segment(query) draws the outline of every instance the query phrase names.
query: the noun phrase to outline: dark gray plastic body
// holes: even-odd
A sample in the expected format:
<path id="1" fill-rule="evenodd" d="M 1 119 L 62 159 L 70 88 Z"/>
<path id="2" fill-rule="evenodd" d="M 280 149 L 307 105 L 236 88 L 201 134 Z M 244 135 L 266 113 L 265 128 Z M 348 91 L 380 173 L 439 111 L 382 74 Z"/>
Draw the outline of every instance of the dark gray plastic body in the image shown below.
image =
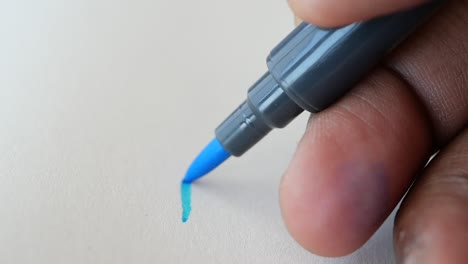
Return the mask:
<path id="1" fill-rule="evenodd" d="M 260 140 L 274 128 L 281 128 L 285 126 L 304 110 L 311 112 L 318 112 L 332 104 L 345 94 L 381 60 L 383 56 L 391 50 L 403 40 L 431 15 L 443 1 L 435 1 L 411 10 L 371 20 L 333 29 L 325 29 L 304 23 L 300 25 L 283 40 L 270 54 L 267 61 L 269 71 L 249 89 L 247 100 L 226 119 L 216 130 L 216 137 L 226 150 L 234 156 L 240 156 Z"/>

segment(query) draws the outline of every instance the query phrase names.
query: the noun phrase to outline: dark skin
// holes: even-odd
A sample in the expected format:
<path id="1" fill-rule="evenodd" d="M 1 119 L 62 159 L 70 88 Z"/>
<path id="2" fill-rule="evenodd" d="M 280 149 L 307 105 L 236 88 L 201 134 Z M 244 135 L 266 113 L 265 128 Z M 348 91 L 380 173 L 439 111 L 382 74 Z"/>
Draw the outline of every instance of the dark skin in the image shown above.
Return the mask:
<path id="1" fill-rule="evenodd" d="M 333 106 L 311 118 L 304 136 L 288 169 L 284 175 L 280 189 L 280 201 L 284 220 L 292 236 L 307 250 L 323 256 L 342 256 L 357 250 L 370 238 L 396 206 L 416 178 L 397 215 L 394 230 L 395 251 L 398 263 L 467 263 L 468 253 L 468 0 L 448 1 L 433 18 L 398 48 L 348 94 Z M 289 4 L 298 17 L 310 23 L 322 26 L 337 26 L 370 18 L 410 7 L 425 2 L 420 0 L 289 0 Z M 437 150 L 441 151 L 428 167 L 424 167 L 430 156 Z"/>

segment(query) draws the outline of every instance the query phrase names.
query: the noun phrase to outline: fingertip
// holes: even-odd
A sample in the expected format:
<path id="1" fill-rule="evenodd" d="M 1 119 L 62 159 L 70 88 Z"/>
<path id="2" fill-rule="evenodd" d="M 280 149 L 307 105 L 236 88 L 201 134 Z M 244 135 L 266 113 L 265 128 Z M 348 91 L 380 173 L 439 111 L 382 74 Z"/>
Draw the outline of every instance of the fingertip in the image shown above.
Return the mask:
<path id="1" fill-rule="evenodd" d="M 324 1 L 313 1 L 293 0 L 289 0 L 289 5 L 295 15 L 299 20 L 316 25 L 321 26 L 332 26 L 338 24 L 343 24 L 342 18 L 332 15 L 337 11 L 329 8 L 332 7 Z"/>
<path id="2" fill-rule="evenodd" d="M 394 1 L 384 0 L 358 0 L 354 1 L 346 0 L 330 0 L 326 1 L 320 0 L 289 0 L 289 4 L 294 13 L 300 18 L 305 21 L 312 24 L 323 27 L 334 27 L 341 26 L 355 22 L 365 20 L 379 16 L 392 13 L 401 10 L 408 9 L 422 3 L 426 2 L 428 0 L 398 0 Z"/>
<path id="3" fill-rule="evenodd" d="M 353 158 L 354 154 L 348 155 L 330 139 L 323 139 L 313 143 L 307 140 L 303 141 L 283 179 L 280 192 L 280 199 L 283 217 L 290 233 L 306 250 L 322 256 L 333 257 L 343 256 L 353 252 L 363 245 L 384 220 L 390 207 L 388 181 L 385 169 L 382 165 L 364 158 L 360 161 Z M 311 149 L 317 150 L 311 153 Z"/>
<path id="4" fill-rule="evenodd" d="M 467 246 L 468 242 L 468 200 L 468 164 L 465 159 L 468 155 L 468 127 L 448 145 L 444 147 L 430 163 L 416 181 L 403 202 L 395 220 L 394 237 L 394 247 L 397 259 L 402 263 L 465 263 L 468 258 Z"/>
<path id="5" fill-rule="evenodd" d="M 382 69 L 376 71 L 357 88 L 341 101 L 317 115 L 311 121 L 283 178 L 280 189 L 280 204 L 284 220 L 290 233 L 304 248 L 318 255 L 333 257 L 347 255 L 361 247 L 374 233 L 394 208 L 411 182 L 414 175 L 423 163 L 429 149 L 430 138 L 427 124 L 422 111 L 406 85 L 389 71 Z"/>

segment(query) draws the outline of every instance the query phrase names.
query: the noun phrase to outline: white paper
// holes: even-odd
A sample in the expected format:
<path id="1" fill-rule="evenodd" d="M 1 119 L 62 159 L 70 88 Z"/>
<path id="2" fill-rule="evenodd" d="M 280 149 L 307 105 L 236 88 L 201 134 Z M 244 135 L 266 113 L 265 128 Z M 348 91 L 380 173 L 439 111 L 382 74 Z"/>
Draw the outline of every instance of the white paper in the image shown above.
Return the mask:
<path id="1" fill-rule="evenodd" d="M 53 0 L 35 1 L 15 0 L 0 3 L 0 142 L 0 263 L 113 263 L 392 263 L 391 219 L 363 249 L 346 258 L 328 259 L 317 257 L 302 249 L 288 234 L 281 218 L 278 202 L 278 184 L 304 128 L 307 116 L 303 115 L 286 129 L 275 131 L 241 159 L 232 159 L 192 188 L 192 213 L 189 222 L 182 225 L 179 184 L 188 165 L 200 149 L 213 138 L 213 129 L 243 100 L 250 85 L 266 70 L 265 59 L 269 50 L 293 28 L 293 20 L 285 1 L 222 1 L 98 0 L 76 1 Z"/>

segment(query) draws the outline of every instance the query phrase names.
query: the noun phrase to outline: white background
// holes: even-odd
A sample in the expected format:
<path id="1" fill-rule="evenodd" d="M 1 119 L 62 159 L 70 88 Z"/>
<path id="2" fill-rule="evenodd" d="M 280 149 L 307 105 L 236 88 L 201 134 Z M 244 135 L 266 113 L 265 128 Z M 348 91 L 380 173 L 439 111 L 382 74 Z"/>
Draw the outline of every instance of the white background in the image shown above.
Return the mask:
<path id="1" fill-rule="evenodd" d="M 268 51 L 293 28 L 293 19 L 285 1 L 251 0 L 162 1 L 158 0 L 29 0 L 1 0 L 0 5 L 0 263 L 58 263 L 384 263 L 392 263 L 391 218 L 365 247 L 349 257 L 340 259 L 323 259 L 306 252 L 288 234 L 282 222 L 278 202 L 278 184 L 305 126 L 307 115 L 303 115 L 287 128 L 273 133 L 241 159 L 232 159 L 193 187 L 193 213 L 188 223 L 181 224 L 179 182 L 193 157 L 213 136 L 213 130 L 245 97 L 247 89 L 266 69 L 265 60 Z"/>

